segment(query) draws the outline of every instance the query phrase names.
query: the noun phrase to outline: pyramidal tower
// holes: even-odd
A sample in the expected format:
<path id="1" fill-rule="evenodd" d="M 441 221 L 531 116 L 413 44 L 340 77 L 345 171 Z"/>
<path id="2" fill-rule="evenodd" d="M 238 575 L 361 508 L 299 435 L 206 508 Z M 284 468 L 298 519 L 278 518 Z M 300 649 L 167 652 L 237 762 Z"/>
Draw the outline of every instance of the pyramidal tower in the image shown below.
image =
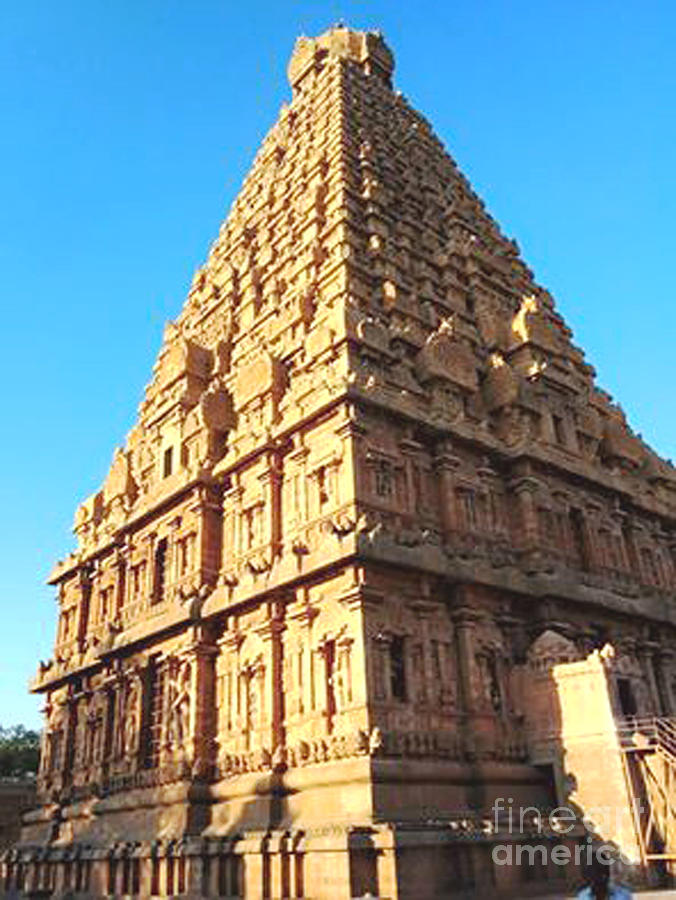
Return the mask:
<path id="1" fill-rule="evenodd" d="M 75 514 L 76 551 L 54 568 L 60 616 L 53 660 L 41 665 L 32 687 L 45 698 L 45 726 L 37 808 L 25 817 L 21 843 L 3 861 L 3 889 L 16 896 L 297 898 L 339 900 L 367 895 L 393 900 L 526 894 L 574 872 L 576 864 L 502 865 L 495 849 L 533 843 L 533 827 L 504 818 L 511 808 L 616 804 L 626 810 L 600 831 L 639 869 L 646 864 L 651 844 L 629 813 L 632 785 L 618 717 L 676 715 L 676 473 L 630 429 L 621 410 L 594 382 L 594 374 L 553 303 L 424 120 L 392 86 L 393 56 L 380 35 L 341 27 L 297 41 L 288 69 L 293 94 L 263 144 L 177 319 L 169 325 L 135 424 L 100 489 Z M 578 821 L 565 830 L 542 826 L 539 841 L 571 852 L 584 836 Z"/>

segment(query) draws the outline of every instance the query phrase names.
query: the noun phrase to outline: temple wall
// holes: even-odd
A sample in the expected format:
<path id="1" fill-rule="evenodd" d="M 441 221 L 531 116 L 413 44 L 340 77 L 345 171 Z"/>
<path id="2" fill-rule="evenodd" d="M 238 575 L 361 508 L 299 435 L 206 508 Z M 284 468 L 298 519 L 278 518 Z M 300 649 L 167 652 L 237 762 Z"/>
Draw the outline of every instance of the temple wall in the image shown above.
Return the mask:
<path id="1" fill-rule="evenodd" d="M 135 423 L 101 486 L 75 513 L 76 550 L 57 564 L 50 578 L 58 593 L 59 621 L 53 659 L 40 664 L 32 689 L 44 695 L 46 716 L 36 810 L 26 815 L 21 842 L 2 863 L 5 892 L 44 895 L 343 899 L 369 893 L 389 900 L 506 895 L 523 898 L 559 876 L 550 863 L 499 867 L 492 847 L 533 848 L 533 831 L 504 827 L 510 808 L 575 803 L 581 811 L 612 796 L 628 803 L 612 722 L 621 715 L 676 715 L 676 472 L 632 432 L 620 407 L 602 390 L 556 308 L 419 113 L 390 87 L 394 59 L 380 36 L 337 27 L 317 39 L 300 38 L 289 67 L 293 98 L 267 136 L 177 319 L 168 325 Z M 635 856 L 635 842 L 625 816 L 610 836 Z M 542 840 L 574 844 L 584 837 L 579 821 L 570 837 L 547 833 Z M 607 645 L 616 650 L 612 666 L 598 660 Z"/>

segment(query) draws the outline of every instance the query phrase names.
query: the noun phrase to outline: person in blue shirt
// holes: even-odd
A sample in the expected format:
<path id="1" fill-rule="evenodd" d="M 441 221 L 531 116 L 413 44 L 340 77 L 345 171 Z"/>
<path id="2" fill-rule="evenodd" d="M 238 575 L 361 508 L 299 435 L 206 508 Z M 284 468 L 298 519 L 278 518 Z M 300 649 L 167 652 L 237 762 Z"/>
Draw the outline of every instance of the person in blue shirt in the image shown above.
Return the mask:
<path id="1" fill-rule="evenodd" d="M 585 870 L 585 885 L 574 895 L 579 900 L 631 900 L 632 894 L 628 889 L 620 885 L 613 884 L 610 877 L 611 873 L 610 860 L 602 861 L 595 855 L 593 863 Z"/>

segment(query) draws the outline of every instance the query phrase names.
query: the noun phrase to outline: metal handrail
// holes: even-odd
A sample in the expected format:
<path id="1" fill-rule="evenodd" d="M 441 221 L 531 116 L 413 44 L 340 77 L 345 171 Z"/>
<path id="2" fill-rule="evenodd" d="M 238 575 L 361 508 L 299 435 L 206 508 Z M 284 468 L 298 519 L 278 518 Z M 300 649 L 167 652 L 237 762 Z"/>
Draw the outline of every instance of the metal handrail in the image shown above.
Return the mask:
<path id="1" fill-rule="evenodd" d="M 641 814 L 639 805 L 634 805 L 633 814 L 642 857 L 645 864 L 659 860 L 676 860 L 676 849 L 673 845 L 674 826 L 676 822 L 676 809 L 673 804 L 674 775 L 676 771 L 676 719 L 671 717 L 649 716 L 638 717 L 633 716 L 616 720 L 616 727 L 621 750 L 628 755 L 636 755 L 644 786 L 647 791 L 649 777 L 657 787 L 658 795 L 649 800 L 649 808 Z M 644 752 L 662 757 L 666 766 L 663 779 L 648 767 L 643 756 Z M 642 799 L 636 795 L 634 799 Z"/>
<path id="2" fill-rule="evenodd" d="M 676 718 L 655 716 L 631 716 L 616 720 L 616 729 L 624 750 L 658 749 L 658 747 L 669 755 L 676 763 Z M 643 748 L 636 743 L 636 735 L 641 735 L 647 742 Z"/>

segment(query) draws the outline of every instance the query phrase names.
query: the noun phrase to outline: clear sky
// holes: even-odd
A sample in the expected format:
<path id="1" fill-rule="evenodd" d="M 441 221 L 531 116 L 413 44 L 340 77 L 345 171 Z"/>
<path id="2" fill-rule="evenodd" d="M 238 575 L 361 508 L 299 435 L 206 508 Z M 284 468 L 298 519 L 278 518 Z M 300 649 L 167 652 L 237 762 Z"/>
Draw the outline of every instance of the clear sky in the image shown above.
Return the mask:
<path id="1" fill-rule="evenodd" d="M 70 529 L 74 509 L 104 478 L 113 450 L 131 426 L 167 320 L 178 314 L 194 269 L 202 262 L 263 136 L 290 95 L 285 68 L 297 34 L 317 34 L 336 21 L 382 30 L 396 57 L 395 84 L 428 119 L 509 236 L 516 237 L 539 282 L 549 288 L 604 386 L 622 403 L 634 427 L 663 455 L 676 457 L 676 429 L 674 396 L 676 148 L 676 4 L 671 0 L 458 0 L 430 3 L 401 0 L 282 2 L 206 0 L 6 0 L 0 6 L 0 263 L 5 381 L 0 466 L 2 509 L 0 544 L 0 725 L 39 724 L 39 701 L 27 695 L 26 682 L 39 660 L 52 654 L 55 599 L 43 582 L 53 562 L 73 547 Z"/>

